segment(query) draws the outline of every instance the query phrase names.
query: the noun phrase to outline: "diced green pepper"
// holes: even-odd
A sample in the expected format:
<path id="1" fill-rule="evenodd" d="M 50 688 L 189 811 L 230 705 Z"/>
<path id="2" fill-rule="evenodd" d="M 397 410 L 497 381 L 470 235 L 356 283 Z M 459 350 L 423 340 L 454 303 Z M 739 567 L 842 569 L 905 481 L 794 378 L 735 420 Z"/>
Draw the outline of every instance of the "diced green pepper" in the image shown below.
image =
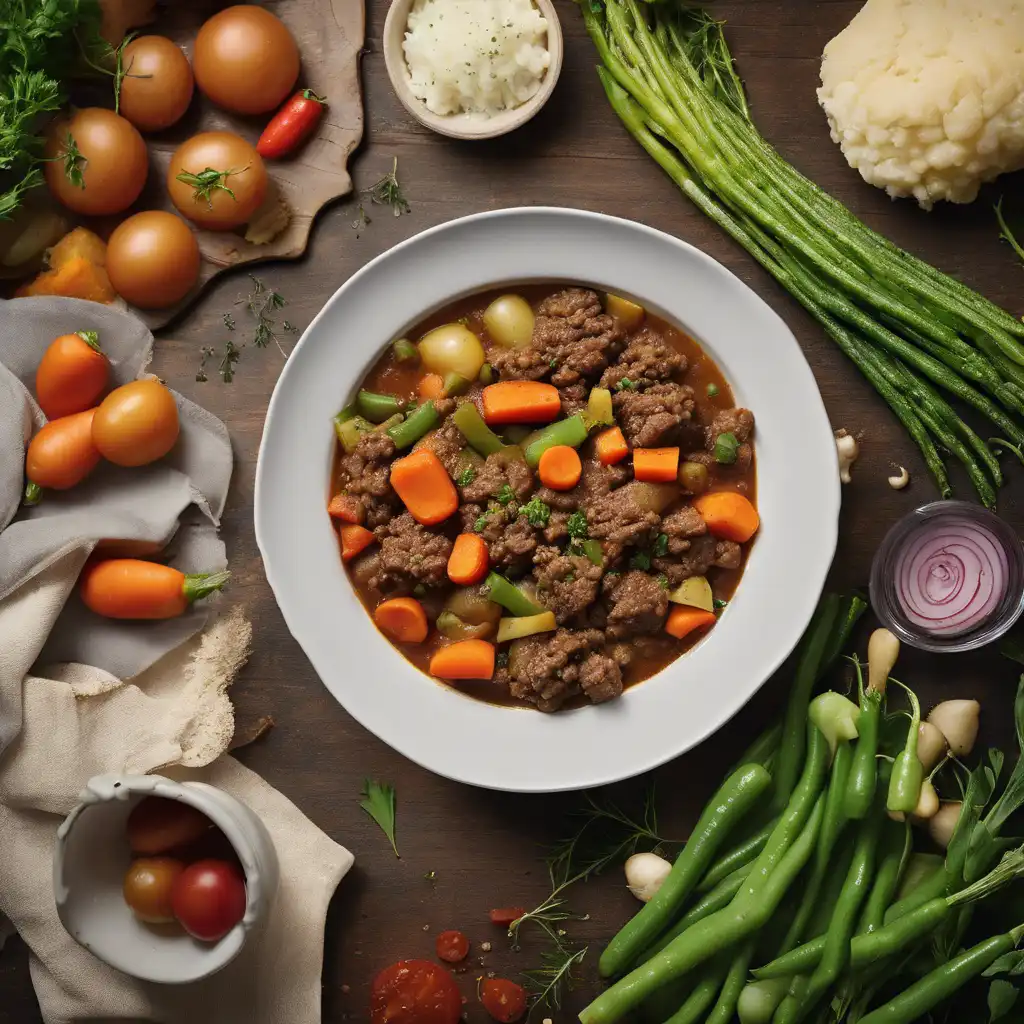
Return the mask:
<path id="1" fill-rule="evenodd" d="M 359 390 L 356 403 L 359 414 L 371 422 L 379 424 L 389 419 L 402 411 L 402 404 L 395 396 Z"/>
<path id="2" fill-rule="evenodd" d="M 415 412 L 403 421 L 388 429 L 387 432 L 399 450 L 409 447 L 424 436 L 438 424 L 440 420 L 433 401 L 427 401 L 418 407 Z"/>
<path id="3" fill-rule="evenodd" d="M 444 389 L 446 397 L 453 397 L 465 393 L 468 389 L 471 382 L 463 376 L 455 372 L 450 372 L 444 376 Z"/>
<path id="4" fill-rule="evenodd" d="M 373 430 L 373 424 L 358 415 L 347 416 L 343 419 L 339 419 L 347 412 L 343 410 L 334 419 L 336 435 L 347 453 L 351 453 L 357 445 L 363 434 Z"/>
<path id="5" fill-rule="evenodd" d="M 528 426 L 521 424 L 510 424 L 504 428 L 502 436 L 505 442 L 510 445 L 522 445 L 525 440 L 534 432 Z"/>
<path id="6" fill-rule="evenodd" d="M 500 438 L 487 426 L 475 405 L 470 400 L 461 404 L 452 415 L 452 420 L 471 446 L 484 457 L 502 450 L 504 445 Z"/>
<path id="7" fill-rule="evenodd" d="M 537 634 L 557 630 L 557 624 L 554 612 L 548 611 L 536 615 L 528 616 L 506 617 L 500 618 L 496 640 L 499 644 Z"/>
<path id="8" fill-rule="evenodd" d="M 603 550 L 600 541 L 595 538 L 576 542 L 579 546 L 583 553 L 595 566 L 603 566 Z"/>
<path id="9" fill-rule="evenodd" d="M 416 346 L 407 339 L 403 338 L 395 341 L 392 347 L 393 354 L 396 360 L 401 363 L 408 363 L 416 365 L 420 362 L 420 355 Z"/>
<path id="10" fill-rule="evenodd" d="M 488 386 L 496 381 L 496 375 L 490 363 L 485 362 L 482 366 L 477 378 L 483 385 Z"/>
<path id="11" fill-rule="evenodd" d="M 605 388 L 594 387 L 589 394 L 585 418 L 590 427 L 602 425 L 607 426 L 614 425 L 614 420 L 611 391 Z"/>
<path id="12" fill-rule="evenodd" d="M 486 577 L 485 584 L 490 600 L 500 605 L 517 617 L 530 616 L 542 614 L 546 610 L 537 605 L 518 588 L 504 577 L 493 571 Z"/>
<path id="13" fill-rule="evenodd" d="M 566 419 L 556 421 L 543 429 L 528 446 L 525 451 L 526 462 L 531 468 L 536 469 L 543 453 L 553 446 L 566 445 L 574 448 L 578 447 L 588 438 L 588 430 L 582 414 L 578 413 Z"/>

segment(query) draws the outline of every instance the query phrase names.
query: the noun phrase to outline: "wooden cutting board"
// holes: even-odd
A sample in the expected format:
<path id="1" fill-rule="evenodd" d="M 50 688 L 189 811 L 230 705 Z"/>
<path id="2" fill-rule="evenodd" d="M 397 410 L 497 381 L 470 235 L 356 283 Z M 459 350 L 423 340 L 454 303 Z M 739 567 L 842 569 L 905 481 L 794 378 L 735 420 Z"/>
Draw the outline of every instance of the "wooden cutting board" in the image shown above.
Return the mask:
<path id="1" fill-rule="evenodd" d="M 293 259 L 304 253 L 315 215 L 328 203 L 351 192 L 352 184 L 346 164 L 363 136 L 363 114 L 358 62 L 365 38 L 364 0 L 272 0 L 263 4 L 282 19 L 297 40 L 303 64 L 298 85 L 327 98 L 328 108 L 316 134 L 293 157 L 267 162 L 267 168 L 293 214 L 287 229 L 268 245 L 253 245 L 245 241 L 243 232 L 196 231 L 203 257 L 199 284 L 179 306 L 157 311 L 134 311 L 153 329 L 163 326 L 194 301 L 208 281 L 230 267 L 271 259 Z M 164 208 L 174 212 L 164 185 L 171 156 L 179 144 L 198 131 L 230 130 L 255 143 L 270 116 L 248 117 L 231 114 L 217 108 L 197 91 L 186 118 L 166 132 L 147 136 L 151 161 L 149 181 L 142 197 L 134 209 Z M 228 4 L 200 0 L 200 2 L 167 4 L 156 23 L 139 30 L 167 35 L 183 46 L 190 56 L 196 30 L 209 15 Z"/>

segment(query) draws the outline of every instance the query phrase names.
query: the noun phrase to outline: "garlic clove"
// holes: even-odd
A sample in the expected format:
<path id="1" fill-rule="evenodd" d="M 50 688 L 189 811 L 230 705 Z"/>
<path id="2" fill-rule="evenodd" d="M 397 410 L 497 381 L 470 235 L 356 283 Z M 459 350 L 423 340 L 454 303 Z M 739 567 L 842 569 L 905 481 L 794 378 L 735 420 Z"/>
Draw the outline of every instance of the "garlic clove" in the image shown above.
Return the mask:
<path id="1" fill-rule="evenodd" d="M 852 481 L 851 473 L 852 465 L 859 456 L 859 446 L 857 440 L 844 429 L 841 428 L 835 432 L 835 438 L 839 467 L 840 479 L 843 484 L 848 484 Z"/>
<path id="2" fill-rule="evenodd" d="M 654 853 L 646 852 L 632 855 L 625 863 L 624 867 L 627 885 L 631 893 L 640 901 L 646 903 L 655 895 L 671 871 L 672 866 L 670 862 Z"/>
<path id="3" fill-rule="evenodd" d="M 931 773 L 946 754 L 949 746 L 945 736 L 939 728 L 931 722 L 926 720 L 921 722 L 919 729 L 918 746 L 917 753 L 926 775 Z"/>
<path id="4" fill-rule="evenodd" d="M 907 487 L 910 481 L 910 475 L 908 470 L 904 466 L 899 466 L 899 472 L 887 478 L 888 485 L 895 490 L 901 490 Z"/>
<path id="5" fill-rule="evenodd" d="M 927 720 L 939 729 L 945 737 L 953 754 L 958 757 L 965 757 L 972 751 L 978 736 L 980 721 L 980 703 L 975 700 L 950 700 L 938 704 L 929 714 Z"/>
<path id="6" fill-rule="evenodd" d="M 937 812 L 927 823 L 928 834 L 935 843 L 943 849 L 948 848 L 960 817 L 962 802 L 957 801 L 942 804 Z"/>

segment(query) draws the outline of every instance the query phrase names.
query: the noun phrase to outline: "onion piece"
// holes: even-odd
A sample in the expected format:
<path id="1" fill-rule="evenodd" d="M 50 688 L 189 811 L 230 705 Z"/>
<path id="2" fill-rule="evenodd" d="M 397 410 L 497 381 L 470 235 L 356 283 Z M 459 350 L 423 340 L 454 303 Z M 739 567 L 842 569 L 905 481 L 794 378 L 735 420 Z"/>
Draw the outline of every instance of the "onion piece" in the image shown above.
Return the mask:
<path id="1" fill-rule="evenodd" d="M 1006 551 L 995 534 L 985 526 L 959 516 L 948 515 L 936 517 L 924 523 L 916 534 L 910 537 L 897 558 L 895 568 L 896 595 L 903 612 L 911 623 L 933 635 L 955 636 L 977 629 L 997 611 L 1005 595 L 1009 577 L 1009 559 Z"/>

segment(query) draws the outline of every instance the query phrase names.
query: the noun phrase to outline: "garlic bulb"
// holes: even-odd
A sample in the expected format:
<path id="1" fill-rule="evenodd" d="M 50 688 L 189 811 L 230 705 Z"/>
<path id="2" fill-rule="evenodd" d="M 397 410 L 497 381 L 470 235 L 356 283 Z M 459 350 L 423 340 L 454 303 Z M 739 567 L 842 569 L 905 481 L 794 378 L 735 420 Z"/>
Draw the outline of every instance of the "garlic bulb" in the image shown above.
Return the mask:
<path id="1" fill-rule="evenodd" d="M 633 895 L 642 902 L 647 903 L 657 892 L 672 869 L 671 863 L 654 853 L 646 852 L 632 855 L 626 862 L 624 867 L 627 885 Z"/>

